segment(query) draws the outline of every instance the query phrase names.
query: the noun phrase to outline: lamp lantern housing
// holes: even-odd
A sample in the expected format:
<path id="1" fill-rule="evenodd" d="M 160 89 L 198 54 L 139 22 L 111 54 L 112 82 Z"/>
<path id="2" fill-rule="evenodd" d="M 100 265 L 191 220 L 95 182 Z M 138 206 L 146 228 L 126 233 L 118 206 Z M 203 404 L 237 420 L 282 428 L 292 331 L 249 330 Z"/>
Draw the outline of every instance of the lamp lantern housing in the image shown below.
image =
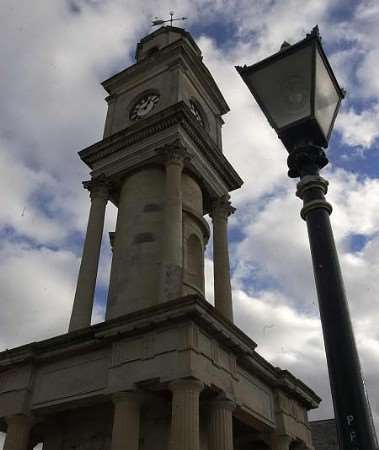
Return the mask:
<path id="1" fill-rule="evenodd" d="M 329 140 L 340 105 L 345 93 L 338 83 L 322 47 L 320 34 L 317 26 L 304 39 L 293 45 L 284 42 L 279 52 L 253 65 L 236 68 L 289 153 L 301 146 L 308 145 L 326 148 Z"/>

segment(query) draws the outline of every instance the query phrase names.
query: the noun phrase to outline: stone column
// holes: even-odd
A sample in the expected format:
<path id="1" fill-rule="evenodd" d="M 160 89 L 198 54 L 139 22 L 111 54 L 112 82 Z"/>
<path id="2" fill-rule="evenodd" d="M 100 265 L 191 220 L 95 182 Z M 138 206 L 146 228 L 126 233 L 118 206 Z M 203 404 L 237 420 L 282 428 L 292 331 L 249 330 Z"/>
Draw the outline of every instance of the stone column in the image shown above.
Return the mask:
<path id="1" fill-rule="evenodd" d="M 183 379 L 171 383 L 170 388 L 173 394 L 172 403 L 172 415 L 171 424 L 170 443 L 169 450 L 199 450 L 200 446 L 199 431 L 199 399 L 200 393 L 203 388 L 203 384 L 197 380 L 191 379 Z"/>
<path id="2" fill-rule="evenodd" d="M 182 173 L 185 162 L 191 157 L 183 145 L 179 142 L 175 142 L 174 144 L 166 146 L 161 150 L 165 158 L 166 170 L 165 203 L 164 236 L 164 242 L 162 252 L 162 268 L 160 298 L 160 302 L 164 302 L 181 296 L 182 290 L 183 255 L 182 216 Z"/>
<path id="3" fill-rule="evenodd" d="M 214 285 L 215 307 L 226 319 L 233 321 L 233 311 L 231 287 L 228 242 L 227 225 L 228 217 L 236 211 L 231 205 L 228 194 L 214 201 L 210 215 L 213 222 L 213 249 L 214 271 Z"/>
<path id="4" fill-rule="evenodd" d="M 29 437 L 32 424 L 32 420 L 31 416 L 21 414 L 12 416 L 5 418 L 8 426 L 5 440 L 3 450 L 27 450 L 29 442 Z"/>
<path id="5" fill-rule="evenodd" d="M 215 399 L 210 402 L 210 412 L 208 434 L 209 450 L 233 450 L 233 412 L 235 405 L 232 401 L 225 399 Z"/>
<path id="6" fill-rule="evenodd" d="M 84 187 L 90 191 L 91 205 L 86 235 L 80 267 L 71 318 L 69 327 L 69 331 L 72 331 L 90 326 L 94 297 L 100 252 L 104 223 L 106 205 L 109 197 L 109 182 L 103 177 L 101 178 L 92 180 L 83 183 Z"/>
<path id="7" fill-rule="evenodd" d="M 114 414 L 112 435 L 111 450 L 139 450 L 140 430 L 140 412 L 142 400 L 141 394 L 134 392 L 124 392 L 113 395 L 114 409 Z"/>
<path id="8" fill-rule="evenodd" d="M 292 438 L 290 436 L 283 434 L 278 434 L 274 433 L 272 437 L 272 450 L 289 450 L 290 446 L 292 442 Z"/>

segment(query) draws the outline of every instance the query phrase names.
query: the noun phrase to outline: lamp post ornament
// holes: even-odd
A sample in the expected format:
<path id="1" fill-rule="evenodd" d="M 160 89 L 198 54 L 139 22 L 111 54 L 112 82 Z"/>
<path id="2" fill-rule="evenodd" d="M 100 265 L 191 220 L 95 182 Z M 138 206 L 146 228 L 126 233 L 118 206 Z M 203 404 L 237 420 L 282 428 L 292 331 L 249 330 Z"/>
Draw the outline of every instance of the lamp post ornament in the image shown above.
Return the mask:
<path id="1" fill-rule="evenodd" d="M 329 216 L 332 212 L 332 207 L 325 198 L 329 184 L 318 172 L 329 163 L 325 152 L 338 110 L 345 93 L 339 86 L 322 47 L 318 27 L 316 27 L 303 40 L 293 45 L 284 42 L 279 52 L 253 65 L 236 68 L 247 85 L 289 153 L 287 161 L 289 178 L 299 178 L 296 195 L 304 201 L 300 216 L 306 221 L 310 245 L 321 319 L 340 450 L 376 450 L 378 445 L 362 375 L 342 277 Z"/>

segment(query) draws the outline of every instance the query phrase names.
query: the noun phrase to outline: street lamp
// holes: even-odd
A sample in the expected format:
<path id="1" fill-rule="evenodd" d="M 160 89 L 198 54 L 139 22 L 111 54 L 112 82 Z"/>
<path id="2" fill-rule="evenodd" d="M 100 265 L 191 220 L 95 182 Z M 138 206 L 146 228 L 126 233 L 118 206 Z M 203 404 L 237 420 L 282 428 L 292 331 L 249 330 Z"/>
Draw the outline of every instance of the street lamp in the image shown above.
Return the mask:
<path id="1" fill-rule="evenodd" d="M 329 182 L 319 176 L 319 170 L 328 163 L 325 151 L 344 92 L 339 86 L 322 47 L 317 25 L 305 39 L 293 45 L 284 42 L 279 52 L 253 65 L 236 68 L 289 153 L 287 161 L 289 170 L 288 175 L 292 178 L 301 177 L 297 187 L 297 196 L 304 200 L 301 215 L 307 224 L 327 360 L 339 441 L 340 450 L 376 450 L 377 442 L 363 381 L 342 278 L 329 217 L 333 208 L 325 199 Z"/>

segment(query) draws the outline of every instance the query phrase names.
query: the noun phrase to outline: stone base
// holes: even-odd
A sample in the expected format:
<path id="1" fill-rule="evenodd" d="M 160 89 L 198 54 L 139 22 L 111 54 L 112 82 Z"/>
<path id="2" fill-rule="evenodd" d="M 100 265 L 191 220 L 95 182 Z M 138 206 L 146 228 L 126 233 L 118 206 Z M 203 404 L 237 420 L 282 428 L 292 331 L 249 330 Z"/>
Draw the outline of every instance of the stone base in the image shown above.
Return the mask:
<path id="1" fill-rule="evenodd" d="M 306 386 L 288 372 L 275 368 L 255 352 L 256 344 L 230 322 L 223 319 L 208 302 L 197 296 L 187 296 L 81 330 L 0 353 L 0 429 L 6 431 L 6 418 L 19 414 L 33 414 L 36 424 L 31 432 L 35 440 L 46 440 L 50 423 L 58 424 L 63 431 L 61 448 L 94 448 L 90 442 L 96 439 L 96 446 L 105 450 L 109 447 L 109 439 L 113 418 L 113 399 L 115 394 L 125 391 L 138 391 L 146 396 L 141 412 L 141 450 L 167 450 L 169 429 L 171 422 L 171 386 L 173 381 L 185 378 L 199 380 L 204 387 L 200 396 L 200 442 L 202 450 L 207 449 L 208 401 L 220 393 L 235 404 L 233 415 L 239 437 L 246 435 L 247 442 L 257 441 L 257 436 L 271 434 L 278 429 L 311 447 L 310 431 L 307 421 L 307 409 L 316 408 L 320 399 Z"/>

